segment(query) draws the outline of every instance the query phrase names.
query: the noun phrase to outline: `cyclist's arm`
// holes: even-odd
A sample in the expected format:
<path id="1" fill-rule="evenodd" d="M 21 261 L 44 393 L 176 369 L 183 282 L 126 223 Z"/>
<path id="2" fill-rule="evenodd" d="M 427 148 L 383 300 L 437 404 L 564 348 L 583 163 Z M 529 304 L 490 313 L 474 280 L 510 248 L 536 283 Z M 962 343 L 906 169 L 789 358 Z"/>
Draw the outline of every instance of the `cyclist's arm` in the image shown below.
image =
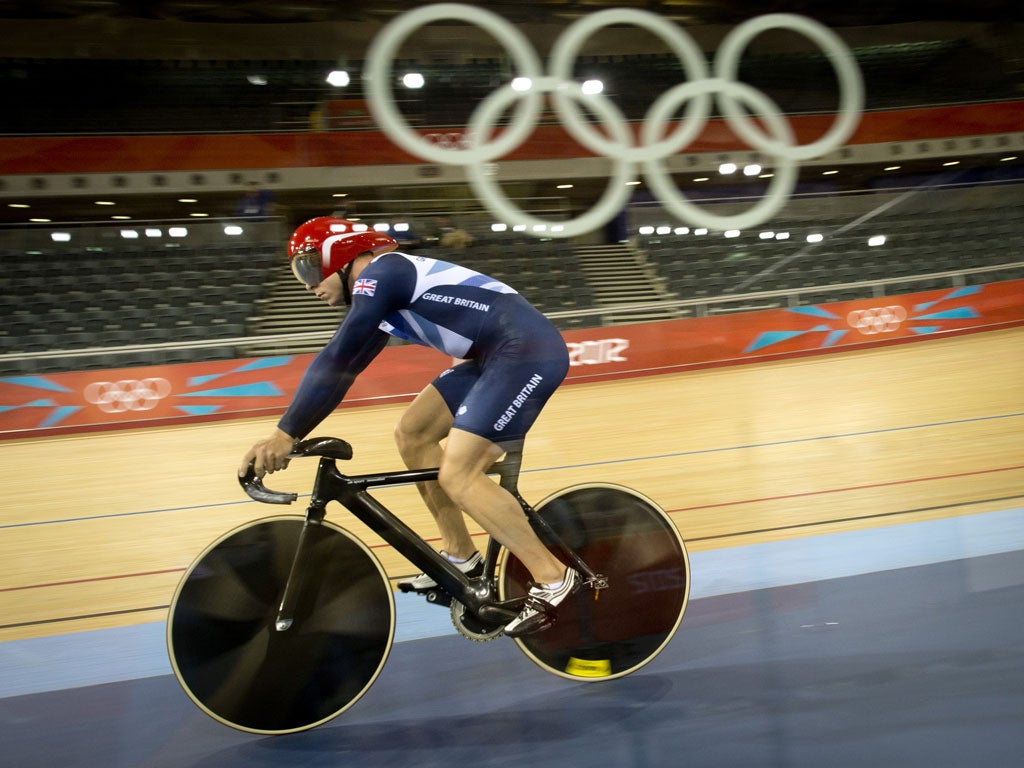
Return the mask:
<path id="1" fill-rule="evenodd" d="M 399 261 L 398 268 L 372 264 L 362 274 L 378 278 L 373 293 L 354 296 L 352 306 L 342 325 L 321 352 L 314 358 L 302 379 L 291 404 L 278 424 L 278 428 L 294 439 L 301 439 L 307 435 L 340 404 L 354 380 L 380 352 L 387 345 L 388 335 L 378 327 L 388 313 L 407 304 L 412 291 L 413 271 L 404 269 Z"/>
<path id="2" fill-rule="evenodd" d="M 304 374 L 290 406 L 279 422 L 278 428 L 295 440 L 304 438 L 339 405 L 355 379 L 387 344 L 388 336 L 373 324 L 367 329 L 363 323 L 350 323 L 354 311 L 347 318 L 330 342 L 317 354 Z"/>

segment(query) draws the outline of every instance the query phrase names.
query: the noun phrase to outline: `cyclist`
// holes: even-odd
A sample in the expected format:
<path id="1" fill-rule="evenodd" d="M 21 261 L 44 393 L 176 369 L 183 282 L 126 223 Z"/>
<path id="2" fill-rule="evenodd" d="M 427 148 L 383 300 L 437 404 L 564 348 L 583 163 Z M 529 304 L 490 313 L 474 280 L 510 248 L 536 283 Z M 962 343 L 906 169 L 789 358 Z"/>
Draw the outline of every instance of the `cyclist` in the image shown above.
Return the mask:
<path id="1" fill-rule="evenodd" d="M 437 523 L 447 556 L 463 573 L 478 573 L 481 562 L 463 518 L 463 511 L 514 554 L 530 571 L 533 581 L 522 612 L 504 628 L 507 635 L 517 636 L 544 629 L 554 621 L 554 609 L 580 587 L 581 576 L 550 553 L 533 531 L 514 497 L 485 474 L 510 444 L 521 442 L 568 370 L 568 352 L 560 333 L 544 316 L 508 285 L 460 265 L 395 251 L 399 244 L 386 234 L 347 220 L 323 216 L 307 221 L 293 232 L 287 248 L 294 275 L 327 305 L 351 307 L 337 332 L 309 365 L 289 407 L 270 436 L 254 445 L 246 454 L 238 473 L 243 474 L 251 461 L 258 476 L 285 468 L 293 445 L 308 434 L 339 405 L 355 378 L 386 345 L 389 335 L 436 349 L 462 362 L 448 368 L 423 389 L 401 417 L 394 433 L 401 457 L 408 468 L 439 467 L 438 482 L 421 484 L 419 490 Z M 438 585 L 423 573 L 404 585 L 419 592 Z"/>

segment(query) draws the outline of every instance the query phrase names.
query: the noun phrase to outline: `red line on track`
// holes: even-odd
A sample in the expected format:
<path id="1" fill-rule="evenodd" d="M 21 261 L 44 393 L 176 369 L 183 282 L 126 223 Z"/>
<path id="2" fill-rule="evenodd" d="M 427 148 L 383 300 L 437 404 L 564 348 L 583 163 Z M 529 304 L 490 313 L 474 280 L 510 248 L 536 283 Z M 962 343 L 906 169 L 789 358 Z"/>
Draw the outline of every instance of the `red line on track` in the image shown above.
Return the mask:
<path id="1" fill-rule="evenodd" d="M 863 485 L 793 494 L 716 503 L 671 509 L 666 512 L 672 513 L 789 499 L 800 498 L 901 485 L 950 479 L 1024 469 L 1024 464 L 1008 467 L 980 470 L 976 471 Z M 98 577 L 4 588 L 0 588 L 0 593 L 23 590 L 80 584 L 120 579 L 184 572 L 185 567 Z M 382 549 L 390 547 L 388 543 L 372 545 L 371 549 Z M 482 533 L 476 536 L 487 535 Z"/>
<path id="2" fill-rule="evenodd" d="M 670 513 L 765 502 L 839 493 L 926 482 L 957 478 L 1024 469 L 1024 465 L 1023 465 L 928 477 L 902 480 L 801 493 L 709 504 L 665 510 Z"/>
<path id="3" fill-rule="evenodd" d="M 72 585 L 118 579 L 131 578 L 180 572 L 185 571 L 185 568 L 173 568 L 160 570 L 113 575 L 72 580 L 3 588 L 0 588 L 0 592 L 7 592 L 31 589 Z"/>

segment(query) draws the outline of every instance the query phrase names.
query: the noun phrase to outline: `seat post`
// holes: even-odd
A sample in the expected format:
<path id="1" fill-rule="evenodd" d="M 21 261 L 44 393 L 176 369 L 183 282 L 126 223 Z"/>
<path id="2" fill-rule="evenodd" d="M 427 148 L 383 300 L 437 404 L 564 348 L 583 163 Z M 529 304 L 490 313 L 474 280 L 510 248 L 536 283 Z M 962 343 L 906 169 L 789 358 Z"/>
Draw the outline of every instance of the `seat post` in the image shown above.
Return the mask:
<path id="1" fill-rule="evenodd" d="M 504 458 L 493 465 L 489 472 L 499 474 L 499 485 L 518 498 L 518 480 L 522 462 L 524 439 L 501 444 L 505 452 Z"/>

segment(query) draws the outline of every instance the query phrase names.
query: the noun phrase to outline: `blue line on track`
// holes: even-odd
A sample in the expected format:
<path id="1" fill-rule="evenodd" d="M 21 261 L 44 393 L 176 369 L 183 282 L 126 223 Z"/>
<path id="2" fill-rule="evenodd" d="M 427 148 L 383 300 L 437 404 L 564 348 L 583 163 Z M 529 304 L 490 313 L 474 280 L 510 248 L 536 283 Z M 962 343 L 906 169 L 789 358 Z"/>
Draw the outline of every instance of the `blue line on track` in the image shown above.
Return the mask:
<path id="1" fill-rule="evenodd" d="M 1020 573 L 993 571 L 993 565 L 971 559 L 1024 549 L 1024 507 L 994 512 L 910 523 L 689 553 L 692 575 L 691 600 L 951 561 L 964 561 L 964 579 L 972 589 L 990 589 L 1020 583 Z M 158 622 L 0 642 L 0 698 L 171 674 L 166 645 L 166 623 Z M 429 604 L 419 596 L 397 593 L 396 643 L 455 634 L 448 611 Z M 685 620 L 679 634 L 683 643 L 689 626 Z"/>

